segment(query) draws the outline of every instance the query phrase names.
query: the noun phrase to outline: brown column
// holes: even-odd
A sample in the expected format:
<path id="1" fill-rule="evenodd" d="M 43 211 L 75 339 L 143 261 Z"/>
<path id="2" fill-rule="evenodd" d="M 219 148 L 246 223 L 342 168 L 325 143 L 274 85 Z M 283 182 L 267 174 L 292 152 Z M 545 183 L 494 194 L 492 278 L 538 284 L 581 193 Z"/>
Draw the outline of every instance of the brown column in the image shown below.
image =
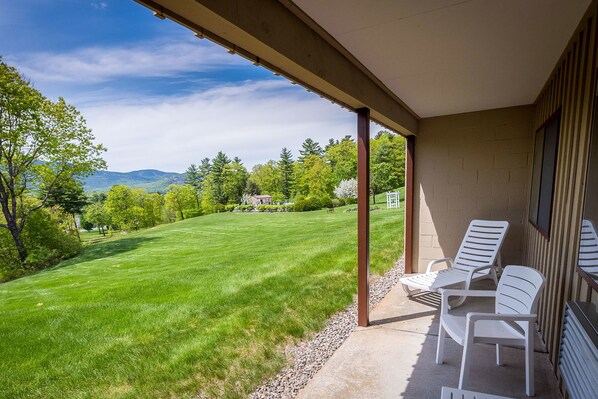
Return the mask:
<path id="1" fill-rule="evenodd" d="M 415 136 L 411 135 L 406 137 L 407 142 L 406 149 L 407 150 L 406 157 L 405 202 L 405 273 L 412 273 L 413 259 L 413 206 L 414 184 L 414 162 L 415 140 Z"/>
<path id="2" fill-rule="evenodd" d="M 369 163 L 370 151 L 370 110 L 366 107 L 357 109 L 358 138 L 357 142 L 358 146 L 358 165 L 357 169 L 358 175 L 358 283 L 358 326 L 368 327 L 369 322 L 369 228 L 370 198 L 369 194 L 370 182 L 370 167 Z"/>

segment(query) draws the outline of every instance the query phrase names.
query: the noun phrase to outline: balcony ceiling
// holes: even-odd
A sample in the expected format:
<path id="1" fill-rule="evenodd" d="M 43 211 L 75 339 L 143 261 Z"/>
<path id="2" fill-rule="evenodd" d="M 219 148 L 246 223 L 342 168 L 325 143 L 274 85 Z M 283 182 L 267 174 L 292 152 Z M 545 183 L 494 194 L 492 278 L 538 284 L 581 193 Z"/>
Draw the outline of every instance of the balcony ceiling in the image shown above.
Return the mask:
<path id="1" fill-rule="evenodd" d="M 293 0 L 295 4 L 325 30 L 421 117 L 428 117 L 533 103 L 546 81 L 591 0 L 384 0 L 369 1 L 355 0 Z"/>

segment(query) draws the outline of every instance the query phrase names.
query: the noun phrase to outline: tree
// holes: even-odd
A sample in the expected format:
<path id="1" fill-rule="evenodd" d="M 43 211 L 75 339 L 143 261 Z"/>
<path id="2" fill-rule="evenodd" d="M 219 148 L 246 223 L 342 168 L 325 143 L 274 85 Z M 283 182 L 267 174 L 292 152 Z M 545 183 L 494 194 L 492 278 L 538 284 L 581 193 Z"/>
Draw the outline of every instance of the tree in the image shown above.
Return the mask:
<path id="1" fill-rule="evenodd" d="M 353 198 L 357 197 L 357 180 L 354 178 L 347 180 L 342 180 L 339 185 L 335 188 L 334 192 L 337 197 L 343 199 L 350 198 L 348 197 L 353 197 Z"/>
<path id="2" fill-rule="evenodd" d="M 222 171 L 222 191 L 224 199 L 227 203 L 239 204 L 248 181 L 248 174 L 246 168 L 236 161 L 225 165 Z"/>
<path id="3" fill-rule="evenodd" d="M 195 199 L 194 191 L 192 187 L 188 185 L 179 185 L 173 184 L 168 187 L 168 191 L 164 198 L 167 207 L 180 214 L 179 215 L 181 220 L 185 220 L 184 213 L 185 210 L 194 209 L 196 204 Z"/>
<path id="4" fill-rule="evenodd" d="M 332 168 L 335 185 L 338 185 L 341 181 L 356 178 L 357 174 L 357 147 L 351 136 L 346 136 L 345 138 L 333 145 L 328 147 L 325 156 Z"/>
<path id="5" fill-rule="evenodd" d="M 84 213 L 84 219 L 92 223 L 98 227 L 99 234 L 106 235 L 105 230 L 106 226 L 108 226 L 112 224 L 109 213 L 101 202 L 94 202 L 87 206 Z"/>
<path id="6" fill-rule="evenodd" d="M 111 224 L 122 230 L 124 230 L 133 227 L 133 214 L 132 209 L 135 205 L 135 203 L 132 191 L 129 187 L 121 185 L 114 185 L 109 191 L 104 206 L 111 220 Z"/>
<path id="7" fill-rule="evenodd" d="M 370 188 L 374 197 L 372 198 L 375 204 L 375 194 L 385 191 L 395 189 L 404 185 L 405 179 L 405 139 L 386 131 L 380 131 L 371 142 L 370 153 L 371 151 L 370 166 Z"/>
<path id="8" fill-rule="evenodd" d="M 300 156 L 298 160 L 302 164 L 308 156 L 314 155 L 318 157 L 322 157 L 324 153 L 318 142 L 314 142 L 311 138 L 307 138 L 304 142 L 300 151 Z"/>
<path id="9" fill-rule="evenodd" d="M 199 168 L 195 164 L 191 164 L 187 169 L 185 173 L 186 175 L 184 183 L 194 188 L 196 195 L 196 201 L 199 208 L 200 201 L 199 199 L 201 191 L 201 185 L 203 181 L 203 176 L 202 176 Z"/>
<path id="10" fill-rule="evenodd" d="M 212 191 L 211 196 L 216 203 L 222 204 L 226 204 L 226 198 L 224 197 L 222 184 L 223 186 L 222 174 L 224 167 L 231 162 L 225 153 L 220 150 L 214 159 L 213 159 L 209 174 L 212 179 L 211 185 L 210 186 Z"/>
<path id="11" fill-rule="evenodd" d="M 282 180 L 282 184 L 281 191 L 285 198 L 285 199 L 289 199 L 292 193 L 293 177 L 293 164 L 292 153 L 286 147 L 282 149 L 280 156 L 280 160 L 278 164 Z"/>
<path id="12" fill-rule="evenodd" d="M 83 183 L 72 176 L 64 175 L 54 184 L 54 189 L 50 191 L 47 182 L 42 182 L 38 198 L 42 199 L 47 198 L 46 207 L 60 206 L 65 213 L 70 216 L 73 228 L 79 238 L 80 238 L 75 216 L 82 213 L 88 201 L 83 188 Z"/>
<path id="13" fill-rule="evenodd" d="M 281 172 L 277 165 L 274 161 L 271 160 L 264 164 L 258 164 L 253 167 L 250 177 L 250 181 L 253 181 L 259 188 L 260 194 L 267 194 L 273 196 L 281 196 L 282 192 L 283 184 Z"/>
<path id="14" fill-rule="evenodd" d="M 60 98 L 55 102 L 48 100 L 17 72 L 16 68 L 9 66 L 0 59 L 0 205 L 5 220 L 0 224 L 0 228 L 8 229 L 18 252 L 19 261 L 24 264 L 28 253 L 21 237 L 27 218 L 31 213 L 45 205 L 55 188 L 57 181 L 65 175 L 82 177 L 106 166 L 101 154 L 105 150 L 102 145 L 93 144 L 94 138 L 79 112 Z M 40 186 L 42 182 L 46 183 L 46 194 L 37 204 L 23 202 L 23 196 Z"/>
<path id="15" fill-rule="evenodd" d="M 333 181 L 332 170 L 329 164 L 319 157 L 315 155 L 311 155 L 305 158 L 304 164 L 298 164 L 295 170 L 295 185 L 297 193 L 306 196 L 312 196 L 320 198 L 326 197 L 330 197 L 334 188 Z"/>

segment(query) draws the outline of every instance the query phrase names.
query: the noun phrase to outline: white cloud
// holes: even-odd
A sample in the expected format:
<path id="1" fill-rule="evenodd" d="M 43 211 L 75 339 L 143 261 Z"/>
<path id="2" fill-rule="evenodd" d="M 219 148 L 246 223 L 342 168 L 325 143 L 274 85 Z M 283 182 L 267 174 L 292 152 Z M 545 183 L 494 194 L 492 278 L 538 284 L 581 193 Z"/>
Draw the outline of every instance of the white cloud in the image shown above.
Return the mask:
<path id="1" fill-rule="evenodd" d="M 27 54 L 13 59 L 23 74 L 35 82 L 59 82 L 96 83 L 124 77 L 170 77 L 191 72 L 199 72 L 219 68 L 229 68 L 241 65 L 243 61 L 238 57 L 231 57 L 224 49 L 193 38 L 183 39 L 179 38 L 175 40 L 157 40 L 150 42 L 118 47 L 95 47 L 78 49 L 62 53 L 41 53 Z"/>
<path id="2" fill-rule="evenodd" d="M 84 107 L 80 107 L 98 141 L 107 146 L 109 150 L 105 157 L 111 170 L 124 171 L 147 168 L 154 168 L 169 171 L 184 171 L 189 164 L 198 162 L 205 157 L 213 158 L 217 151 L 222 150 L 230 157 L 239 156 L 247 167 L 273 159 L 278 159 L 281 148 L 285 146 L 291 149 L 296 157 L 302 142 L 309 136 L 324 145 L 330 137 L 340 138 L 347 134 L 355 134 L 356 116 L 312 94 L 307 93 L 285 81 L 272 80 L 218 87 L 207 91 L 186 96 L 158 98 Z"/>
<path id="3" fill-rule="evenodd" d="M 91 5 L 94 9 L 99 10 L 103 10 L 107 8 L 108 6 L 108 4 L 107 3 L 102 1 L 103 2 L 92 2 Z"/>

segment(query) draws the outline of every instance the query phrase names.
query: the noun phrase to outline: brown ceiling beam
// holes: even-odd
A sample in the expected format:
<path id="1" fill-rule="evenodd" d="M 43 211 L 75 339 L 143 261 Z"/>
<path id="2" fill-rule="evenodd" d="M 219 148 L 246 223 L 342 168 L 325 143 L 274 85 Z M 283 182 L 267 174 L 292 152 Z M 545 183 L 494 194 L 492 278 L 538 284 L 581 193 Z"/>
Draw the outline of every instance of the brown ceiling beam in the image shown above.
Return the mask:
<path id="1" fill-rule="evenodd" d="M 336 42 L 327 37 L 304 15 L 300 18 L 299 10 L 293 10 L 293 2 L 273 0 L 134 0 L 159 14 L 189 28 L 201 37 L 205 37 L 254 62 L 282 75 L 295 82 L 353 111 L 366 107 L 371 110 L 371 119 L 390 129 L 405 135 L 416 135 L 418 128 L 418 116 Z"/>

